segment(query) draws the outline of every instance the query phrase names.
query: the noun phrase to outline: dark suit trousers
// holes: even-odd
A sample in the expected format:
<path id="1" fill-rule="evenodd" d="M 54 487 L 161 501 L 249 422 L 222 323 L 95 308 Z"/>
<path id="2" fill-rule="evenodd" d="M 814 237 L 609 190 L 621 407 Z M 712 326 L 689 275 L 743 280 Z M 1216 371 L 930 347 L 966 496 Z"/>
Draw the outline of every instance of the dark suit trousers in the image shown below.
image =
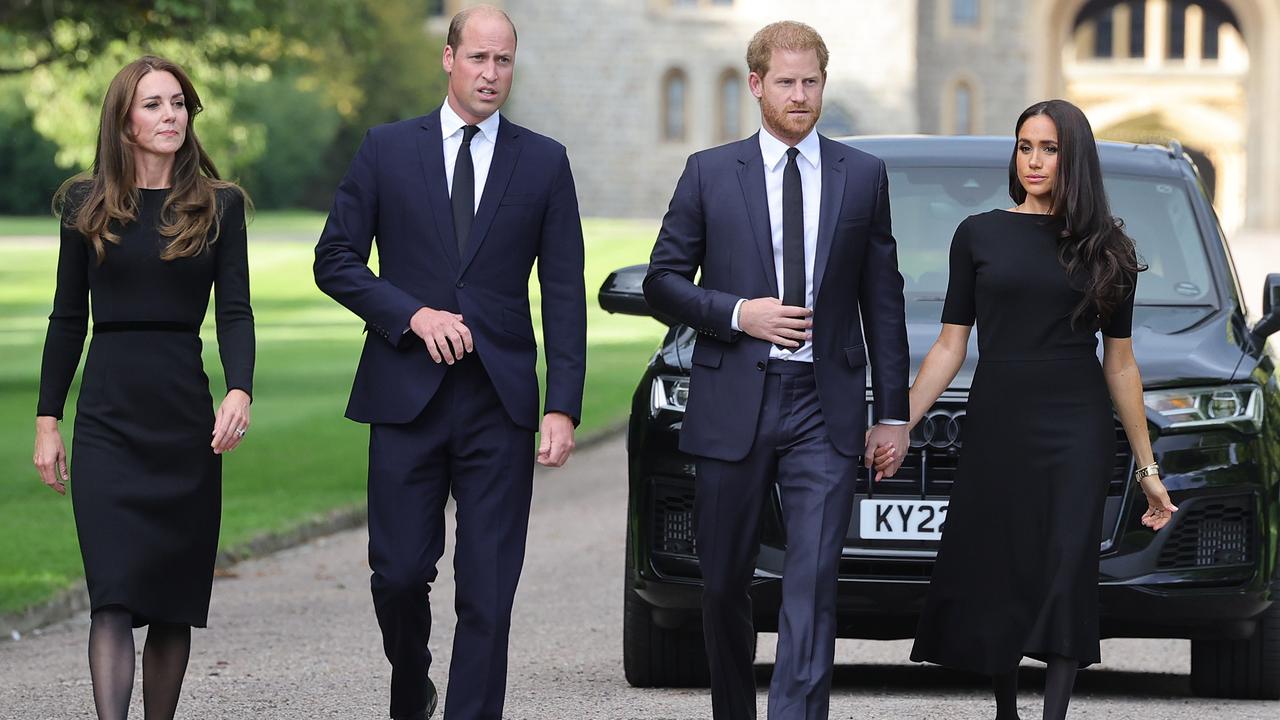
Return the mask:
<path id="1" fill-rule="evenodd" d="M 372 571 L 371 587 L 386 654 L 392 665 L 390 712 L 393 718 L 411 717 L 425 708 L 431 614 L 428 596 L 445 543 L 445 506 L 450 493 L 455 498 L 457 527 L 454 564 L 457 620 L 444 713 L 452 720 L 500 720 L 506 685 L 508 635 L 513 601 L 523 561 L 532 489 L 533 433 L 512 423 L 478 358 L 472 354 L 450 368 L 436 394 L 416 420 L 405 424 L 376 424 L 371 427 L 369 478 L 369 558 Z"/>
<path id="2" fill-rule="evenodd" d="M 852 509 L 858 458 L 841 455 L 830 442 L 820 406 L 812 367 L 809 363 L 770 361 L 756 435 L 748 456 L 737 462 L 698 458 L 695 509 L 697 549 L 704 581 L 703 608 L 704 634 L 711 669 L 713 714 L 716 720 L 740 720 L 757 716 L 751 652 L 755 634 L 749 589 L 758 552 L 760 515 L 776 481 L 780 493 L 787 540 L 782 587 L 777 656 L 769 694 L 769 720 L 817 720 L 827 718 L 836 628 L 836 597 L 838 564 Z"/>

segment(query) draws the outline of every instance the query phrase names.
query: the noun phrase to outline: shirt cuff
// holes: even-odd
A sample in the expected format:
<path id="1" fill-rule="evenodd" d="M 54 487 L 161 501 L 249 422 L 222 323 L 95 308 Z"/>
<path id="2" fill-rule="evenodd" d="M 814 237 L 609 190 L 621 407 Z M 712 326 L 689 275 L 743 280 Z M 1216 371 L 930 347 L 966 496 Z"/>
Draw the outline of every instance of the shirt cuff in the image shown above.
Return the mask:
<path id="1" fill-rule="evenodd" d="M 730 326 L 733 331 L 738 332 L 742 332 L 739 322 L 740 307 L 746 302 L 745 298 L 737 300 L 731 318 Z"/>
<path id="2" fill-rule="evenodd" d="M 908 423 L 904 420 L 883 418 L 877 421 L 882 424 L 891 425 L 905 425 Z"/>

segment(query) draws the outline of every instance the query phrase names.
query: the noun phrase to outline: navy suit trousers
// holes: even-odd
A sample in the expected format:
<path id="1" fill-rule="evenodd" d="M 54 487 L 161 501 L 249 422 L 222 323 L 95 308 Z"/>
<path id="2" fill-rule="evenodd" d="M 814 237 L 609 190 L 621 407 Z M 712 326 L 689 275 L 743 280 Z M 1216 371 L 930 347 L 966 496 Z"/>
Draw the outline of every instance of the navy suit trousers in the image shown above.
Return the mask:
<path id="1" fill-rule="evenodd" d="M 369 559 L 372 572 L 371 587 L 386 654 L 392 665 L 390 714 L 394 718 L 411 717 L 425 708 L 427 675 L 431 661 L 428 643 L 431 626 L 429 594 L 445 544 L 445 507 L 450 494 L 456 502 L 455 590 L 457 619 L 444 712 L 452 720 L 501 720 L 505 693 L 510 615 L 524 556 L 531 496 L 534 454 L 533 433 L 512 423 L 479 359 L 473 354 L 449 368 L 438 391 L 418 417 L 406 424 L 375 424 L 371 426 L 369 477 Z"/>
<path id="2" fill-rule="evenodd" d="M 823 417 L 811 363 L 775 361 L 769 363 L 757 432 L 748 455 L 737 463 L 699 457 L 697 464 L 695 511 L 697 551 L 704 580 L 703 625 L 711 672 L 713 713 L 716 720 L 739 720 L 757 717 L 752 652 L 755 634 L 749 589 L 758 554 L 761 511 L 775 484 L 779 488 L 787 542 L 784 565 L 776 663 L 771 681 L 768 717 L 772 720 L 822 720 L 827 718 L 834 652 L 838 565 L 852 510 L 859 458 L 838 453 L 829 437 Z"/>

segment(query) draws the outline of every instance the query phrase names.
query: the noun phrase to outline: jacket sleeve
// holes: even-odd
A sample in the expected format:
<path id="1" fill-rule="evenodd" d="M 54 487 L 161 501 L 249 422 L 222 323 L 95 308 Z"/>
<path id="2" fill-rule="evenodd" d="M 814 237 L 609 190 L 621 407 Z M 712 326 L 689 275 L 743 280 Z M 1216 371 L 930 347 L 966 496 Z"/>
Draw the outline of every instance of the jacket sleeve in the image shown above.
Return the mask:
<path id="1" fill-rule="evenodd" d="M 316 248 L 313 269 L 316 283 L 319 288 L 365 321 L 373 331 L 395 346 L 403 343 L 412 315 L 425 305 L 405 291 L 373 273 L 368 266 L 373 239 L 378 231 L 379 198 L 377 137 L 371 130 L 366 135 L 349 169 L 336 191 L 332 207 Z"/>
<path id="2" fill-rule="evenodd" d="M 584 273 L 584 243 L 575 186 L 567 155 L 561 151 L 558 169 L 550 190 L 547 208 L 543 218 L 537 267 L 541 293 L 542 318 L 546 368 L 546 392 L 544 412 L 559 412 L 569 416 L 576 426 L 580 420 L 586 368 L 586 303 Z"/>
<path id="3" fill-rule="evenodd" d="M 904 282 L 897 263 L 896 242 L 892 234 L 888 182 L 885 164 L 880 160 L 876 186 L 877 197 L 870 227 L 868 247 L 863 261 L 860 288 L 859 304 L 871 367 L 875 418 L 905 420 L 909 418 L 908 383 L 910 360 L 905 320 Z"/>
<path id="4" fill-rule="evenodd" d="M 699 155 L 690 156 L 677 185 L 657 238 L 643 285 L 645 298 L 651 308 L 721 341 L 732 342 L 741 334 L 731 328 L 734 309 L 740 297 L 724 292 L 701 287 L 693 282 L 705 256 L 707 238 L 702 201 Z"/>

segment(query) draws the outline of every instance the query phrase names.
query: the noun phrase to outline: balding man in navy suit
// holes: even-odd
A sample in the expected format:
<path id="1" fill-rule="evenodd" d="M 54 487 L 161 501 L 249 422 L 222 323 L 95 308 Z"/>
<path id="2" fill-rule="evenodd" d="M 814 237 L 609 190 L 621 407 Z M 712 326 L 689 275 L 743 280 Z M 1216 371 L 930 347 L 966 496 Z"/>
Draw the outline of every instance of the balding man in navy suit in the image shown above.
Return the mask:
<path id="1" fill-rule="evenodd" d="M 436 689 L 428 678 L 431 613 L 427 598 L 444 546 L 444 510 L 450 494 L 456 501 L 455 575 L 457 621 L 445 709 L 450 720 L 501 720 L 504 702 L 510 613 L 524 555 L 535 454 L 533 435 L 540 430 L 537 463 L 558 467 L 568 459 L 581 410 L 586 351 L 583 241 L 574 184 L 564 146 L 498 115 L 512 83 L 517 33 L 509 18 L 497 8 L 475 5 L 453 18 L 442 60 L 450 79 L 445 104 L 427 116 L 370 129 L 337 193 L 316 252 L 315 275 L 318 286 L 364 320 L 368 331 L 346 416 L 371 425 L 368 480 L 371 586 L 385 651 L 392 666 L 390 713 L 394 719 L 429 719 L 436 707 Z M 529 305 L 528 284 L 535 260 L 541 289 L 546 375 L 545 403 L 539 413 L 536 343 Z M 367 267 L 373 239 L 378 247 L 378 275 Z"/>

